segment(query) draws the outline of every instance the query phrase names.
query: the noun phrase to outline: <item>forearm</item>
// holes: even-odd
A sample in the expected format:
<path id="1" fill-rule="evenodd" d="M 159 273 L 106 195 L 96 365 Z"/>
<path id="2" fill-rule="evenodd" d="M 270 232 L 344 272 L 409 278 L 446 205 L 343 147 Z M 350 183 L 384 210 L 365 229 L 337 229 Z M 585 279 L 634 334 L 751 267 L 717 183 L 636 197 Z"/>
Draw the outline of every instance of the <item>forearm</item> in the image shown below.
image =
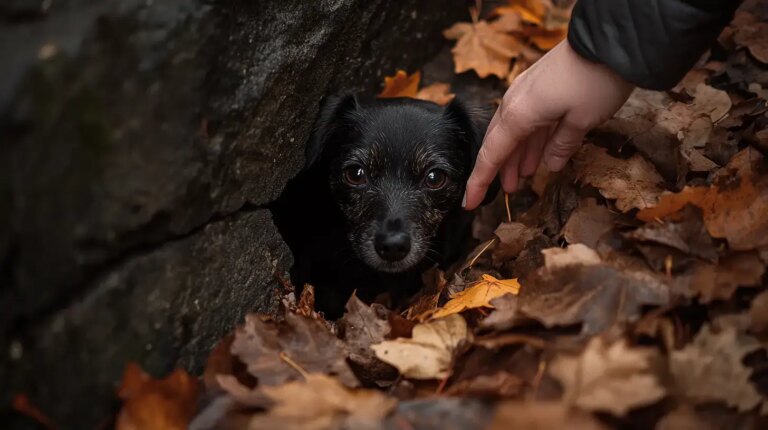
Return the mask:
<path id="1" fill-rule="evenodd" d="M 588 60 L 604 64 L 628 81 L 646 89 L 666 89 L 675 85 L 708 48 L 731 18 L 740 0 L 579 0 L 574 9 L 569 30 L 568 39 L 573 49 Z"/>

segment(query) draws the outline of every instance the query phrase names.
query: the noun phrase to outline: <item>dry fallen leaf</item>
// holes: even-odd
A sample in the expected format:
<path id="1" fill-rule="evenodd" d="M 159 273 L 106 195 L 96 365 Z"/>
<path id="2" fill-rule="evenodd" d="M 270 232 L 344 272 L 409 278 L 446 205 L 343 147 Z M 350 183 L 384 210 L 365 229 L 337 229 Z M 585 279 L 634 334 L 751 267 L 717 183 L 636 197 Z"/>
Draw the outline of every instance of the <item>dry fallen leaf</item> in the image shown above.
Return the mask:
<path id="1" fill-rule="evenodd" d="M 597 188 L 604 197 L 611 199 L 616 199 L 616 207 L 621 211 L 626 212 L 634 208 L 646 208 L 654 206 L 663 190 L 663 180 L 654 167 L 641 156 L 636 154 L 626 160 L 610 156 L 605 149 L 586 143 L 574 158 L 576 176 L 582 183 L 591 185 Z"/>
<path id="2" fill-rule="evenodd" d="M 498 226 L 494 232 L 495 236 L 499 239 L 499 243 L 494 247 L 492 255 L 494 263 L 498 265 L 517 257 L 524 248 L 528 241 L 542 234 L 541 229 L 528 226 L 522 223 L 516 222 L 503 222 Z"/>
<path id="3" fill-rule="evenodd" d="M 483 307 L 493 307 L 490 302 L 494 299 L 502 296 L 506 294 L 518 294 L 520 289 L 520 285 L 516 279 L 499 280 L 492 276 L 487 274 L 482 274 L 482 280 L 478 281 L 466 289 L 455 294 L 442 308 L 438 308 L 432 316 L 433 319 L 440 318 L 453 314 L 459 313 L 465 310 Z"/>
<path id="4" fill-rule="evenodd" d="M 116 430 L 185 430 L 197 409 L 197 405 L 200 389 L 197 379 L 191 376 L 181 369 L 177 369 L 163 379 L 153 379 L 147 374 L 135 363 L 129 363 L 125 369 L 122 383 L 117 395 L 125 402 L 118 416 L 116 426 Z"/>
<path id="5" fill-rule="evenodd" d="M 455 94 L 450 92 L 450 84 L 444 83 L 433 83 L 432 85 L 422 88 L 416 93 L 415 98 L 422 100 L 430 101 L 440 105 L 446 105 L 455 98 Z"/>
<path id="6" fill-rule="evenodd" d="M 686 254 L 692 255 L 711 262 L 717 262 L 718 254 L 716 246 L 704 227 L 701 211 L 693 206 L 686 206 L 681 214 L 681 220 L 677 222 L 671 221 L 661 223 L 650 223 L 626 234 L 625 237 L 636 242 L 660 244 L 676 249 Z"/>
<path id="7" fill-rule="evenodd" d="M 353 293 L 346 305 L 346 312 L 338 323 L 345 342 L 349 351 L 349 360 L 357 366 L 358 374 L 361 378 L 375 381 L 394 379 L 397 375 L 395 369 L 377 359 L 370 345 L 382 342 L 391 330 L 388 315 L 389 311 L 377 304 L 369 306 L 364 303 Z"/>
<path id="8" fill-rule="evenodd" d="M 293 381 L 280 385 L 263 387 L 258 390 L 267 399 L 263 406 L 267 408 L 266 413 L 252 415 L 243 428 L 252 429 L 313 430 L 353 429 L 379 429 L 379 424 L 396 406 L 397 400 L 378 391 L 359 389 L 351 390 L 335 379 L 322 374 L 306 374 L 304 381 Z"/>
<path id="9" fill-rule="evenodd" d="M 722 180 L 709 187 L 686 187 L 678 193 L 661 195 L 657 205 L 643 208 L 637 214 L 638 219 L 648 222 L 675 215 L 688 203 L 702 208 L 705 225 L 711 236 L 717 238 L 725 238 L 733 250 L 748 250 L 768 245 L 768 177 L 756 177 L 752 175 L 743 175 L 728 181 Z"/>
<path id="10" fill-rule="evenodd" d="M 395 98 L 402 97 L 413 98 L 433 102 L 440 105 L 447 105 L 456 95 L 450 92 L 450 84 L 444 83 L 434 83 L 426 87 L 419 89 L 420 79 L 420 72 L 416 72 L 409 76 L 404 70 L 398 70 L 394 76 L 388 76 L 384 78 L 385 80 L 384 88 L 378 96 L 380 98 Z"/>
<path id="11" fill-rule="evenodd" d="M 597 204 L 595 199 L 590 198 L 580 201 L 579 205 L 571 214 L 562 230 L 562 235 L 569 244 L 573 244 L 580 243 L 594 249 L 601 236 L 613 227 L 617 219 L 617 215 L 610 211 L 606 206 Z"/>
<path id="12" fill-rule="evenodd" d="M 420 72 L 418 71 L 409 76 L 404 70 L 398 70 L 394 76 L 386 76 L 383 90 L 378 95 L 379 98 L 388 98 L 407 97 L 414 98 L 418 92 L 418 89 L 420 81 Z"/>
<path id="13" fill-rule="evenodd" d="M 538 321 L 547 327 L 581 324 L 583 335 L 595 334 L 603 331 L 618 323 L 636 320 L 640 316 L 643 306 L 652 305 L 660 306 L 669 303 L 670 288 L 652 272 L 623 267 L 615 267 L 602 261 L 595 251 L 581 244 L 574 244 L 564 249 L 556 248 L 544 250 L 545 264 L 523 287 L 517 299 L 509 299 L 504 308 L 493 312 L 486 320 L 498 329 L 513 327 L 531 319 Z"/>
<path id="14" fill-rule="evenodd" d="M 415 325 L 412 338 L 399 338 L 394 340 L 386 341 L 371 346 L 379 359 L 397 368 L 403 376 L 416 379 L 442 379 L 450 374 L 451 366 L 454 356 L 462 344 L 469 341 L 471 334 L 463 317 L 457 314 Z"/>
<path id="15" fill-rule="evenodd" d="M 521 44 L 516 38 L 496 30 L 485 21 L 478 21 L 471 23 L 458 23 L 443 32 L 444 36 L 449 40 L 458 40 L 452 51 L 455 64 L 455 73 L 461 73 L 472 69 L 482 78 L 493 75 L 501 79 L 505 78 L 509 71 L 511 59 L 521 54 Z"/>
<path id="16" fill-rule="evenodd" d="M 657 402 L 665 396 L 666 392 L 651 369 L 651 361 L 657 354 L 656 350 L 645 348 L 630 348 L 624 340 L 607 345 L 603 338 L 597 337 L 592 339 L 580 356 L 558 356 L 550 365 L 550 373 L 563 384 L 565 389 L 564 398 L 566 402 L 570 402 L 583 409 L 590 411 L 607 412 L 617 416 L 624 416 L 630 410 Z"/>
<path id="17" fill-rule="evenodd" d="M 750 309 L 751 329 L 757 333 L 764 333 L 768 332 L 768 291 L 764 291 L 753 299 Z"/>
<path id="18" fill-rule="evenodd" d="M 768 64 L 768 23 L 757 21 L 753 15 L 748 12 L 744 12 L 738 11 L 735 16 L 732 25 L 734 32 L 734 40 L 738 45 L 746 47 L 755 59 L 765 64 Z"/>
<path id="19" fill-rule="evenodd" d="M 726 328 L 719 333 L 715 333 L 706 325 L 691 343 L 683 349 L 671 352 L 669 358 L 670 372 L 674 379 L 675 386 L 679 393 L 692 401 L 701 403 L 715 401 L 722 402 L 741 411 L 751 410 L 765 401 L 750 381 L 751 369 L 744 366 L 742 360 L 749 353 L 761 348 L 760 343 L 752 337 L 738 334 L 734 328 Z"/>
<path id="20" fill-rule="evenodd" d="M 763 276 L 765 272 L 765 265 L 755 252 L 741 252 L 732 254 L 722 259 L 716 264 L 699 264 L 695 266 L 689 282 L 691 295 L 698 295 L 702 303 L 710 303 L 715 300 L 727 300 L 731 298 L 738 287 L 752 287 L 761 285 Z"/>
<path id="21" fill-rule="evenodd" d="M 348 353 L 345 344 L 332 334 L 323 323 L 317 320 L 290 313 L 286 313 L 284 322 L 265 321 L 257 315 L 252 314 L 246 316 L 244 325 L 237 329 L 231 351 L 246 365 L 249 373 L 258 379 L 260 385 L 275 385 L 300 378 L 301 374 L 283 358 L 283 354 L 304 370 L 314 373 L 327 373 L 336 377 L 347 386 L 356 387 L 359 383 L 346 362 Z"/>
<path id="22" fill-rule="evenodd" d="M 589 414 L 574 409 L 563 403 L 551 402 L 532 402 L 509 401 L 501 403 L 497 406 L 491 423 L 487 430 L 507 430 L 511 429 L 530 430 L 606 430 L 605 426 Z"/>

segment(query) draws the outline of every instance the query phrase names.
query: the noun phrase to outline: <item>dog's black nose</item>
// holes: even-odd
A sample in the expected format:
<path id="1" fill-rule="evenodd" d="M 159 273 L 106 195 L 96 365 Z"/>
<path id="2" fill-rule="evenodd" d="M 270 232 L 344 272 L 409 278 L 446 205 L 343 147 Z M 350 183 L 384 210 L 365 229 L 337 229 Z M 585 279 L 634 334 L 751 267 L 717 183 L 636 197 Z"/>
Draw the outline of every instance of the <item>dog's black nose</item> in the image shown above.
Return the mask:
<path id="1" fill-rule="evenodd" d="M 374 242 L 374 246 L 377 253 L 382 259 L 392 262 L 400 261 L 406 257 L 410 251 L 411 245 L 410 234 L 400 231 L 398 232 L 389 232 L 376 234 Z"/>

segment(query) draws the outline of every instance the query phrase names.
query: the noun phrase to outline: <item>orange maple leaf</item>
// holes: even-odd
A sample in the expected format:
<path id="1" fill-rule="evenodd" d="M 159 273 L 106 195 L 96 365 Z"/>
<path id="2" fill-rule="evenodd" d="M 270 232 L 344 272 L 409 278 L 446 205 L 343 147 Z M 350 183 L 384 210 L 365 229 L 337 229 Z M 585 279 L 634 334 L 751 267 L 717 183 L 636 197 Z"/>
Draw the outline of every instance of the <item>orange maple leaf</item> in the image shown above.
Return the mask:
<path id="1" fill-rule="evenodd" d="M 182 430 L 186 429 L 197 408 L 198 395 L 200 390 L 197 380 L 181 369 L 177 369 L 163 379 L 153 379 L 147 374 L 135 363 L 129 363 L 125 368 L 122 384 L 118 391 L 118 396 L 125 402 L 118 416 L 116 430 Z"/>
<path id="2" fill-rule="evenodd" d="M 450 92 L 450 84 L 444 83 L 435 83 L 419 90 L 415 97 L 416 98 L 422 100 L 430 101 L 440 105 L 445 105 L 451 101 L 456 95 Z"/>
<path id="3" fill-rule="evenodd" d="M 383 90 L 378 96 L 380 98 L 385 98 L 408 97 L 414 98 L 417 94 L 420 81 L 420 72 L 418 71 L 409 76 L 404 70 L 398 70 L 394 76 L 388 76 L 384 78 L 385 82 Z"/>
<path id="4" fill-rule="evenodd" d="M 455 66 L 455 73 L 461 73 L 473 69 L 481 78 L 494 75 L 502 79 L 506 77 L 509 71 L 511 59 L 517 57 L 521 52 L 522 47 L 520 42 L 514 37 L 506 34 L 495 29 L 483 20 L 471 23 L 457 23 L 443 32 L 444 36 L 449 39 L 458 41 L 452 50 Z"/>
<path id="5" fill-rule="evenodd" d="M 487 274 L 482 274 L 482 280 L 478 281 L 468 288 L 455 294 L 444 306 L 436 310 L 431 318 L 439 318 L 464 311 L 464 310 L 483 307 L 493 308 L 491 301 L 506 294 L 518 294 L 520 289 L 520 285 L 517 279 L 511 279 L 501 280 Z"/>

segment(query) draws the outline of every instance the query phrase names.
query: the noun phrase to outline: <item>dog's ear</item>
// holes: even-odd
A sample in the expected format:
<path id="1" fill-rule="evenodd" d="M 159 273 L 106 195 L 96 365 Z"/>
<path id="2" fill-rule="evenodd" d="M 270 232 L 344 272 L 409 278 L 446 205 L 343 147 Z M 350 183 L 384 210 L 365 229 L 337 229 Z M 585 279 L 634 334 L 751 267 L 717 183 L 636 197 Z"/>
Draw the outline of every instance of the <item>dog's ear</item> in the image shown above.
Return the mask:
<path id="1" fill-rule="evenodd" d="M 305 155 L 305 169 L 309 168 L 320 160 L 334 134 L 342 127 L 348 115 L 358 109 L 358 102 L 356 98 L 353 94 L 342 94 L 327 97 L 322 104 L 318 117 L 315 123 L 313 134 L 306 146 Z"/>
<path id="2" fill-rule="evenodd" d="M 477 109 L 470 109 L 462 102 L 458 98 L 454 98 L 446 107 L 444 113 L 444 117 L 457 126 L 460 131 L 463 140 L 470 150 L 470 171 L 474 166 L 477 156 L 482 145 L 483 140 L 490 118 L 489 112 L 485 112 Z M 500 183 L 498 177 L 490 185 L 481 204 L 485 205 L 493 201 L 497 194 L 500 188 Z"/>

